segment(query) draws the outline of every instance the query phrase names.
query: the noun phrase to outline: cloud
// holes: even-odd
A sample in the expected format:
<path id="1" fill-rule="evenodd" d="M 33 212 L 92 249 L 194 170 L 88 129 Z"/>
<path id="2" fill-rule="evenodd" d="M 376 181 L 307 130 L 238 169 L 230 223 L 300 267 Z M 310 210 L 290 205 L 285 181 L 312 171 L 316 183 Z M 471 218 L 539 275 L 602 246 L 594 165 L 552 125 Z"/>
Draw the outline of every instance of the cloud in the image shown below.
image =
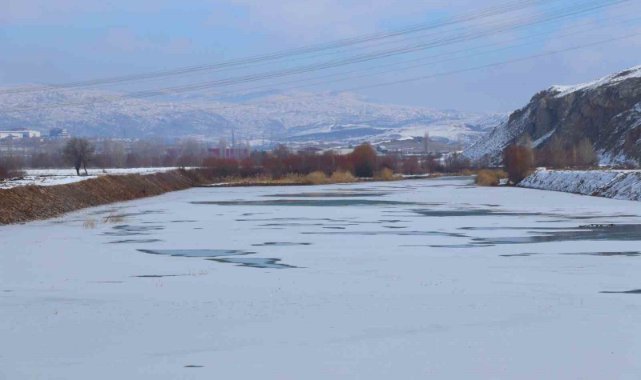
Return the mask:
<path id="1" fill-rule="evenodd" d="M 242 22 L 244 28 L 257 32 L 263 32 L 293 40 L 318 40 L 350 36 L 377 31 L 387 24 L 393 23 L 400 19 L 405 23 L 409 20 L 420 21 L 424 20 L 425 16 L 433 12 L 442 11 L 445 5 L 445 1 L 434 1 L 428 2 L 416 0 L 397 1 L 393 0 L 317 0 L 313 1 L 293 0 L 225 0 L 217 2 L 216 10 L 212 14 L 209 20 L 210 24 L 229 26 L 230 20 L 235 23 Z"/>
<path id="2" fill-rule="evenodd" d="M 638 21 L 638 16 L 641 12 L 641 3 L 628 3 L 623 6 L 610 8 L 606 12 L 576 21 L 566 23 L 553 34 L 544 47 L 543 51 L 560 50 L 569 47 L 628 36 L 628 38 L 615 40 L 610 42 L 564 53 L 557 58 L 556 72 L 563 75 L 567 78 L 565 83 L 570 83 L 574 80 L 588 80 L 592 77 L 603 75 L 635 65 L 641 64 L 638 53 L 641 46 L 641 26 Z"/>
<path id="3" fill-rule="evenodd" d="M 6 54 L 0 65 L 0 82 L 58 82 L 200 64 L 356 36 L 454 17 L 505 4 L 506 0 L 182 0 L 0 0 L 0 47 Z M 466 109 L 510 109 L 523 103 L 535 92 L 552 84 L 582 82 L 637 64 L 641 41 L 640 37 L 528 61 L 515 63 L 491 70 L 478 71 L 362 91 L 386 101 Z M 325 85 L 321 90 L 335 90 L 447 71 L 556 50 L 641 30 L 639 23 L 620 24 L 621 19 L 630 19 L 641 13 L 641 1 L 629 1 L 625 5 L 598 12 L 592 17 L 582 16 L 558 26 L 485 36 L 477 41 L 450 48 L 457 49 L 493 44 L 500 47 L 536 41 L 524 47 L 505 49 L 489 55 L 469 55 L 464 59 L 420 67 L 407 72 L 402 70 L 375 77 Z M 513 15 L 491 19 L 476 20 L 466 25 L 466 33 L 487 31 L 490 24 L 515 22 Z M 403 41 L 408 44 L 451 35 L 440 30 L 406 37 Z M 579 24 L 587 25 L 585 34 L 568 37 L 564 35 Z M 518 13 L 536 18 L 538 13 L 529 8 Z M 555 4 L 570 7 L 576 0 L 557 0 Z M 425 53 L 435 54 L 447 52 L 449 46 Z M 350 50 L 340 54 L 358 54 Z M 384 48 L 377 43 L 369 47 Z"/>
<path id="4" fill-rule="evenodd" d="M 45 0 L 23 0 L 19 1 L 9 0 L 0 0 L 0 24 L 22 24 L 49 23 L 55 20 L 67 20 L 74 14 L 79 14 L 85 12 L 96 12 L 107 9 L 106 2 L 75 0 L 59 0 L 55 1 Z"/>
<path id="5" fill-rule="evenodd" d="M 107 30 L 103 39 L 103 45 L 111 49 L 132 53 L 143 53 L 146 51 L 156 51 L 164 53 L 180 53 L 188 51 L 192 46 L 192 40 L 185 37 L 157 38 L 153 38 L 142 36 L 137 34 L 129 28 L 125 27 L 114 27 Z"/>
<path id="6" fill-rule="evenodd" d="M 107 12 L 152 12 L 171 4 L 172 0 L 140 0 L 134 1 L 120 0 L 0 0 L 0 25 L 55 25 L 69 23 L 88 14 L 99 14 Z"/>

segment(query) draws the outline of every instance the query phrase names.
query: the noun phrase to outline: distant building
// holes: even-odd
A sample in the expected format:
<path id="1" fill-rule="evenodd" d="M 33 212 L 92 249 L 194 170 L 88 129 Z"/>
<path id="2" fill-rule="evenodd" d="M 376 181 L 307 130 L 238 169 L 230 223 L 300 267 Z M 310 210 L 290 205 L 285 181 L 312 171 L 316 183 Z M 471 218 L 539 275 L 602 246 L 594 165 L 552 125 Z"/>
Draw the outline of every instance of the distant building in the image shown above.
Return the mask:
<path id="1" fill-rule="evenodd" d="M 38 138 L 42 135 L 39 131 L 29 130 L 9 130 L 7 131 L 0 131 L 0 139 L 21 139 L 34 138 Z"/>
<path id="2" fill-rule="evenodd" d="M 246 158 L 250 156 L 250 151 L 249 147 L 241 146 L 236 147 L 223 147 L 209 148 L 209 153 L 211 157 L 219 158 L 236 159 L 242 159 Z"/>
<path id="3" fill-rule="evenodd" d="M 53 128 L 49 130 L 49 138 L 52 139 L 65 139 L 69 137 L 69 135 L 68 131 L 64 128 Z"/>
<path id="4" fill-rule="evenodd" d="M 308 146 L 298 150 L 298 153 L 303 154 L 318 155 L 323 153 L 323 149 L 318 147 Z"/>

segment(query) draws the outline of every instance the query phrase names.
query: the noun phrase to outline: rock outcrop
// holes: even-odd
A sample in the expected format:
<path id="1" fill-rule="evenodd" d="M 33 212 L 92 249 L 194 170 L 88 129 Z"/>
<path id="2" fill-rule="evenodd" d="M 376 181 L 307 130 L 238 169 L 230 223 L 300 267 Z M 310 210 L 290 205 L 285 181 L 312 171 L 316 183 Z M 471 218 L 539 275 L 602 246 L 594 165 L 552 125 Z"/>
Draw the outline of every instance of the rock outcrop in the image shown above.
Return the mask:
<path id="1" fill-rule="evenodd" d="M 468 157 L 475 160 L 485 158 L 494 163 L 500 162 L 502 151 L 509 145 L 527 134 L 532 138 L 534 147 L 541 148 L 555 135 L 565 142 L 574 143 L 585 137 L 589 138 L 600 155 L 601 163 L 609 164 L 638 163 L 641 158 L 641 65 L 593 82 L 575 86 L 554 86 L 535 95 L 527 106 L 512 113 L 507 122 L 500 125 L 464 152 Z"/>

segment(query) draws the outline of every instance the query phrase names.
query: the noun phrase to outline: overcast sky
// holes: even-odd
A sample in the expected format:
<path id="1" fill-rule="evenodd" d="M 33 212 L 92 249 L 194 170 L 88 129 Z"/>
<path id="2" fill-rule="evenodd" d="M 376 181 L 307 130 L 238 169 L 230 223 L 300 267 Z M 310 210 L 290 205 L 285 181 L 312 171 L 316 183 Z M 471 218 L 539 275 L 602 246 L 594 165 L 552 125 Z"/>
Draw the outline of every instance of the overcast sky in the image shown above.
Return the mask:
<path id="1" fill-rule="evenodd" d="M 398 29 L 408 25 L 450 19 L 508 1 L 504 0 L 312 0 L 152 0 L 0 0 L 0 85 L 5 86 L 29 83 L 58 83 L 210 63 L 375 32 Z M 304 91 L 338 91 L 352 89 L 365 97 L 379 102 L 476 111 L 510 111 L 523 105 L 536 92 L 553 84 L 568 84 L 590 80 L 629 67 L 641 64 L 641 18 L 641 1 L 633 0 L 625 4 L 574 17 L 549 25 L 490 36 L 475 42 L 506 48 L 493 54 L 467 55 L 460 59 L 369 77 L 316 86 Z M 635 33 L 634 37 L 606 44 L 487 69 L 388 86 L 358 89 L 367 85 L 470 68 Z M 183 80 L 194 82 L 225 78 L 225 73 L 203 73 Z M 550 14 L 551 10 L 542 6 L 529 10 L 525 15 Z M 578 4 L 581 0 L 556 0 L 556 6 Z M 523 41 L 529 42 L 527 46 L 507 48 Z M 444 51 L 420 52 L 425 56 Z M 290 67 L 296 63 L 284 62 L 282 67 Z M 279 69 L 278 63 L 265 69 Z M 478 25 L 479 32 L 483 32 L 485 25 Z M 359 66 L 339 69 L 354 70 Z"/>

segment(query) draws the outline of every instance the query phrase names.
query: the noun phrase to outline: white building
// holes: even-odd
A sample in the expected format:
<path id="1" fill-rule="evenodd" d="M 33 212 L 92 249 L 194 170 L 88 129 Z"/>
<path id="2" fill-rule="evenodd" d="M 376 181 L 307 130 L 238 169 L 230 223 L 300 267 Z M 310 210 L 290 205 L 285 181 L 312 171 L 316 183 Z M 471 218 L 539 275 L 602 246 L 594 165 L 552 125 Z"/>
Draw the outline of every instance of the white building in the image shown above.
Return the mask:
<path id="1" fill-rule="evenodd" d="M 0 131 L 0 139 L 12 138 L 14 139 L 33 138 L 37 138 L 41 137 L 41 133 L 39 131 L 29 130 L 9 130 L 7 131 Z"/>

